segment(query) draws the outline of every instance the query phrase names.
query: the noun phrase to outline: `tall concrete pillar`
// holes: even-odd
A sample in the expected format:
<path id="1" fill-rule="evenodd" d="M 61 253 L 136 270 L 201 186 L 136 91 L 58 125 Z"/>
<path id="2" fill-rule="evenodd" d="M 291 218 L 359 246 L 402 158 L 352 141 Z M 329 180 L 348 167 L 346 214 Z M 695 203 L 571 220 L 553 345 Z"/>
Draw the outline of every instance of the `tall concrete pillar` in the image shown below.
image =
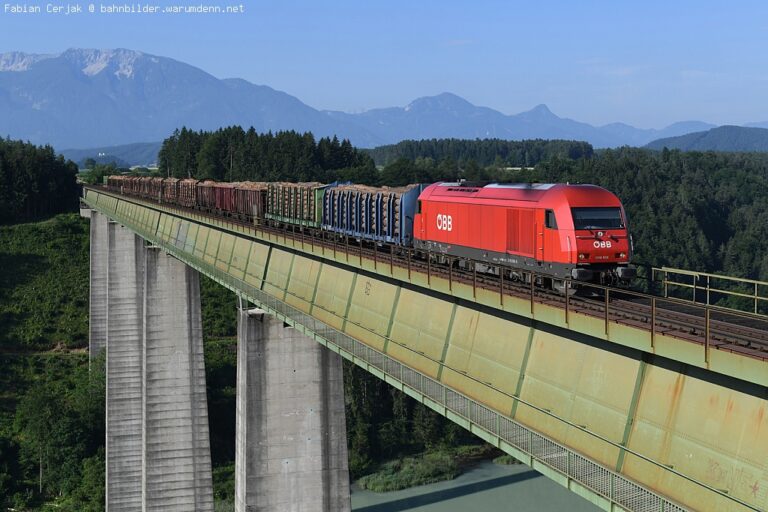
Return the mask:
<path id="1" fill-rule="evenodd" d="M 106 345 L 107 285 L 108 251 L 108 218 L 97 211 L 89 211 L 90 221 L 90 284 L 89 317 L 89 361 L 97 357 Z"/>
<path id="2" fill-rule="evenodd" d="M 144 418 L 143 441 L 144 472 L 142 484 L 145 511 L 213 512 L 212 475 L 202 334 L 199 273 L 158 249 L 147 249 L 144 313 L 144 337 L 145 341 L 144 364 Z"/>
<path id="3" fill-rule="evenodd" d="M 238 327 L 237 396 L 235 507 L 236 512 L 277 511 L 292 511 L 345 512 L 351 510 L 349 482 L 341 357 L 260 310 L 240 310 Z"/>
<path id="4" fill-rule="evenodd" d="M 110 222 L 107 227 L 108 251 L 106 326 L 107 353 L 106 362 L 107 395 L 106 400 L 106 508 L 108 512 L 141 511 L 142 439 L 142 361 L 144 265 L 145 261 L 143 243 L 139 237 L 117 224 Z"/>

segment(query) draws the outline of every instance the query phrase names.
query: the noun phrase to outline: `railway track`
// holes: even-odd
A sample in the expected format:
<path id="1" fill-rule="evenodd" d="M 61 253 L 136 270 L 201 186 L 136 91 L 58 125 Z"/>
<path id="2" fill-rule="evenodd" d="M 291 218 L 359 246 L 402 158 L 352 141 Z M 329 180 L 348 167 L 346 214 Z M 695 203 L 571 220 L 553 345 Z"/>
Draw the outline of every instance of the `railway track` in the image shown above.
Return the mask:
<path id="1" fill-rule="evenodd" d="M 224 218 L 231 223 L 268 233 L 309 246 L 330 249 L 337 253 L 375 261 L 376 265 L 396 267 L 438 278 L 498 293 L 501 302 L 506 297 L 517 297 L 604 319 L 607 324 L 614 322 L 644 329 L 697 344 L 706 345 L 708 349 L 732 351 L 753 358 L 768 359 L 768 318 L 750 313 L 728 310 L 691 303 L 678 299 L 646 294 L 616 287 L 579 284 L 575 294 L 567 296 L 546 288 L 500 276 L 498 272 L 480 272 L 478 268 L 488 269 L 486 264 L 465 259 L 450 258 L 450 264 L 445 263 L 446 257 L 403 248 L 390 244 L 370 243 L 351 239 L 317 229 L 290 225 L 282 226 L 271 224 L 255 225 L 252 220 L 164 203 L 164 207 L 182 212 L 192 212 L 220 220 Z M 152 205 L 158 202 L 145 198 L 129 196 Z M 521 269 L 523 273 L 536 278 L 535 270 Z M 95 188 L 114 193 L 101 187 Z"/>

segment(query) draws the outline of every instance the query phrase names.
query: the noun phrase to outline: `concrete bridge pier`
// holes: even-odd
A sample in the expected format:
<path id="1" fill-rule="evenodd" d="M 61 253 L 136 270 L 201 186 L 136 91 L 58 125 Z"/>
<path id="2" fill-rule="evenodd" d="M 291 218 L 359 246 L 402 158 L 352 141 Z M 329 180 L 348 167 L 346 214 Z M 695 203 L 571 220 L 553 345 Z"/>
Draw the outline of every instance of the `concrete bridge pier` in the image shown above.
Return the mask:
<path id="1" fill-rule="evenodd" d="M 91 217 L 91 358 L 106 347 L 106 511 L 213 511 L 213 497 L 198 272 L 155 248 L 146 248 L 144 241 L 132 232 L 93 211 Z"/>
<path id="2" fill-rule="evenodd" d="M 90 286 L 89 291 L 90 295 L 89 308 L 89 361 L 99 356 L 106 345 L 106 324 L 108 249 L 108 218 L 104 215 L 95 210 L 89 210 L 88 215 L 90 219 Z"/>
<path id="3" fill-rule="evenodd" d="M 213 512 L 212 476 L 201 316 L 199 272 L 156 248 L 145 249 L 146 263 L 144 304 L 143 455 L 143 475 L 142 482 L 144 511 Z"/>
<path id="4" fill-rule="evenodd" d="M 106 334 L 106 512 L 129 511 L 142 511 L 142 437 L 143 415 L 142 397 L 143 365 L 143 309 L 145 258 L 143 241 L 132 232 L 113 222 L 107 224 L 107 235 Z M 98 239 L 91 241 L 92 251 Z M 91 322 L 98 323 L 99 318 L 92 318 Z M 100 222 L 98 217 L 92 221 Z"/>
<path id="5" fill-rule="evenodd" d="M 260 310 L 240 307 L 238 333 L 235 510 L 239 512 L 290 511 L 346 512 L 351 510 L 348 467 L 341 357 Z"/>

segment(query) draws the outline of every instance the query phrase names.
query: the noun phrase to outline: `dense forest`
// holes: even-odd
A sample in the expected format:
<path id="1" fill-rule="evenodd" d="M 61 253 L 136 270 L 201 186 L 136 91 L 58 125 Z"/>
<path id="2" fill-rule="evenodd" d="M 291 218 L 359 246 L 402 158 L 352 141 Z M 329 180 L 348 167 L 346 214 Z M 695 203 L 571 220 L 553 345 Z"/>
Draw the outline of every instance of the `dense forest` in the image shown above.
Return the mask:
<path id="1" fill-rule="evenodd" d="M 247 131 L 235 126 L 211 132 L 195 131 L 182 128 L 163 141 L 159 156 L 159 174 L 163 176 L 186 177 L 224 181 L 317 181 L 328 183 L 335 181 L 352 181 L 359 184 L 399 186 L 414 183 L 461 179 L 478 180 L 507 180 L 516 167 L 531 166 L 555 157 L 571 159 L 590 158 L 593 154 L 592 146 L 584 142 L 535 140 L 527 141 L 505 141 L 493 139 L 471 141 L 452 139 L 409 141 L 365 151 L 357 150 L 346 140 L 323 138 L 316 142 L 311 133 L 284 132 L 260 134 L 251 128 Z M 374 165 L 374 160 L 386 163 L 379 172 Z"/>
<path id="2" fill-rule="evenodd" d="M 348 140 L 340 141 L 336 138 L 322 138 L 317 142 L 311 133 L 300 134 L 293 131 L 259 134 L 252 128 L 246 131 L 237 126 L 220 129 L 214 132 L 197 132 L 183 128 L 164 141 L 159 154 L 160 175 L 183 178 L 192 177 L 222 181 L 282 181 L 317 181 L 329 183 L 338 180 L 357 180 L 361 182 L 376 182 L 376 172 L 372 159 L 352 146 Z"/>
<path id="3" fill-rule="evenodd" d="M 78 167 L 71 162 L 65 162 L 63 158 L 56 156 L 52 147 L 48 146 L 42 147 L 17 141 L 0 139 L 0 223 L 18 222 L 73 210 L 77 204 L 78 187 L 75 182 Z"/>
<path id="4" fill-rule="evenodd" d="M 550 148 L 542 141 L 508 143 L 507 156 L 490 157 L 488 151 L 499 141 L 428 141 L 393 156 L 378 170 L 371 156 L 342 141 L 289 132 L 258 134 L 235 127 L 211 132 L 178 131 L 163 143 L 161 175 L 240 180 L 351 180 L 361 183 L 390 185 L 460 179 L 541 182 L 597 183 L 616 193 L 627 207 L 638 263 L 674 266 L 768 279 L 768 154 L 660 151 L 626 148 L 593 152 L 588 145 L 553 142 Z M 104 466 L 103 437 L 103 377 L 98 363 L 88 372 L 87 343 L 88 223 L 72 213 L 39 222 L 0 226 L 0 428 L 0 508 L 32 509 L 47 501 L 60 510 L 102 510 Z M 379 469 L 386 460 L 423 452 L 439 453 L 476 440 L 466 432 L 356 367 L 344 366 L 350 469 L 355 478 Z M 235 415 L 235 300 L 229 291 L 204 278 L 202 291 L 206 365 L 216 499 L 225 508 L 232 501 Z M 51 150 L 4 140 L 0 146 L 0 190 L 9 221 L 77 208 L 77 194 L 72 165 L 54 156 Z M 511 147 L 524 147 L 539 160 L 513 160 Z M 36 197 L 45 197 L 50 206 L 36 206 Z M 95 166 L 96 175 L 118 170 Z"/>
<path id="5" fill-rule="evenodd" d="M 586 142 L 557 140 L 533 140 L 513 141 L 497 139 L 478 139 L 474 140 L 452 139 L 430 139 L 428 140 L 405 140 L 396 144 L 382 146 L 366 151 L 374 160 L 377 165 L 388 165 L 399 159 L 414 161 L 421 159 L 429 159 L 436 161 L 448 159 L 458 162 L 473 162 L 482 167 L 492 166 L 497 168 L 508 167 L 532 167 L 541 162 L 557 157 L 573 159 L 588 158 L 593 154 L 593 147 Z"/>

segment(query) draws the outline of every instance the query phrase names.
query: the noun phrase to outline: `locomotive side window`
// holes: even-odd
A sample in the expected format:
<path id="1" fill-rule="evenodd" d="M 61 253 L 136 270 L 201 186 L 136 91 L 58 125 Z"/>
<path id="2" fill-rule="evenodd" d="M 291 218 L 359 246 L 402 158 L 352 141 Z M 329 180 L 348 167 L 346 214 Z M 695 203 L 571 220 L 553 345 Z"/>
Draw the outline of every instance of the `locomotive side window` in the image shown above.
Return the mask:
<path id="1" fill-rule="evenodd" d="M 574 224 L 574 229 L 579 230 L 610 229 L 623 229 L 625 226 L 621 214 L 620 208 L 612 207 L 588 207 L 584 208 L 572 208 L 572 213 Z"/>
<path id="2" fill-rule="evenodd" d="M 546 210 L 545 215 L 545 224 L 546 228 L 553 229 L 558 229 L 556 220 L 555 215 L 553 210 Z"/>
<path id="3" fill-rule="evenodd" d="M 422 213 L 422 202 L 423 201 L 419 200 L 417 202 L 417 213 L 420 214 Z"/>

